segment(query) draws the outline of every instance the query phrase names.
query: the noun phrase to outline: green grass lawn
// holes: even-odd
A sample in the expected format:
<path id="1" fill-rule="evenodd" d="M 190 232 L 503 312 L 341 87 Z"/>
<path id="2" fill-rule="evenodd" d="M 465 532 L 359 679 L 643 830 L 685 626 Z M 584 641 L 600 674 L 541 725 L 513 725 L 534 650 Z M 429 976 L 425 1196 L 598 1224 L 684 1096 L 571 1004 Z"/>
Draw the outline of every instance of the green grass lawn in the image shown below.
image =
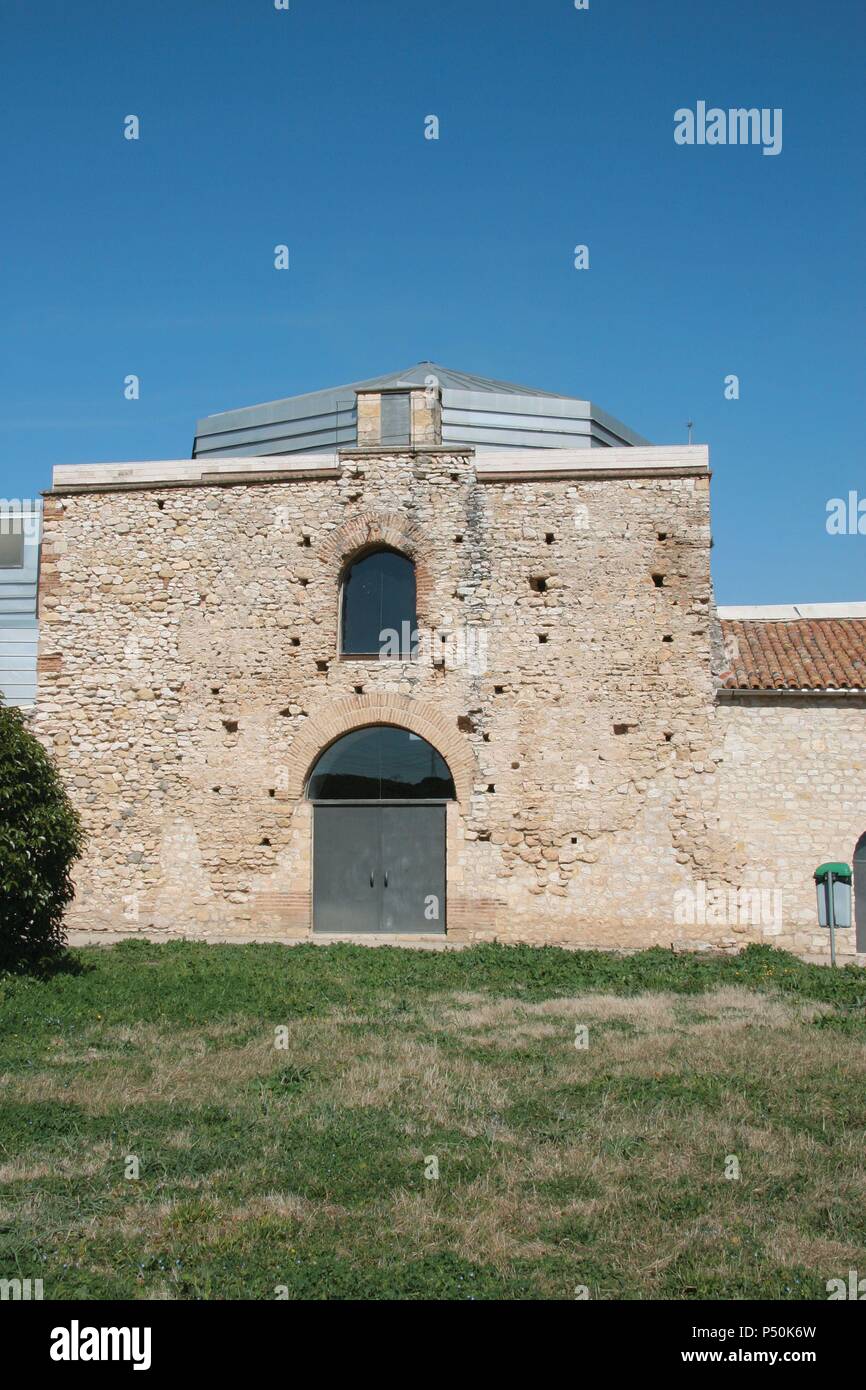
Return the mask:
<path id="1" fill-rule="evenodd" d="M 0 1278 L 42 1278 L 45 1298 L 273 1299 L 281 1286 L 291 1298 L 566 1298 L 585 1285 L 591 1298 L 826 1298 L 825 1282 L 866 1263 L 866 971 L 809 966 L 786 954 L 754 946 L 738 958 L 712 959 L 650 951 L 633 957 L 493 946 L 452 953 L 350 947 L 130 943 L 74 953 L 82 969 L 44 979 L 0 978 Z M 727 1156 L 736 1155 L 741 1177 L 725 1178 Z M 139 1178 L 126 1177 L 129 1155 L 140 1160 Z M 588 1027 L 588 1047 L 574 1046 L 577 1027 Z"/>

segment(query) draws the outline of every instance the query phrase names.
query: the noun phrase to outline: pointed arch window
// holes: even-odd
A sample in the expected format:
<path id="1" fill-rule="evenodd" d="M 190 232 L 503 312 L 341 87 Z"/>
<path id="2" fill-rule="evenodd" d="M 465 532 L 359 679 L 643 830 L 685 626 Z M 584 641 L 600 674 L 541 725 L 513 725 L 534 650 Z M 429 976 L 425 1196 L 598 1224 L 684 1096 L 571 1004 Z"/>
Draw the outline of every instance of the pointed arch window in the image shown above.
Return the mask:
<path id="1" fill-rule="evenodd" d="M 382 547 L 359 556 L 345 571 L 341 588 L 340 629 L 340 655 L 346 656 L 410 660 L 417 622 L 415 566 L 411 559 L 395 550 Z"/>

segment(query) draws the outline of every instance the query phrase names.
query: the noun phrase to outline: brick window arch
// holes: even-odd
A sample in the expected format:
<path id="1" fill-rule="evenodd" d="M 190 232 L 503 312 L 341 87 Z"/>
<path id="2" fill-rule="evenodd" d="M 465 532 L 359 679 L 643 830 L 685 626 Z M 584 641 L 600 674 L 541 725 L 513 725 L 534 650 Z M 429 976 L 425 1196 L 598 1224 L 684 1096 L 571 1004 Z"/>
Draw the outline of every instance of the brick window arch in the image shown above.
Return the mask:
<path id="1" fill-rule="evenodd" d="M 455 799 L 456 795 L 453 778 L 446 761 L 434 746 L 402 726 L 377 723 L 359 727 L 342 735 L 321 752 L 310 773 L 306 791 L 309 800 L 327 802 L 364 800 L 371 801 L 391 799 L 408 800 Z"/>
<path id="2" fill-rule="evenodd" d="M 371 693 L 334 700 L 321 707 L 312 714 L 294 740 L 286 759 L 285 799 L 301 801 L 311 769 L 324 749 L 349 730 L 378 723 L 398 726 L 420 735 L 446 759 L 454 782 L 457 800 L 465 812 L 469 805 L 476 772 L 475 759 L 467 739 L 439 707 L 412 697 L 388 693 Z"/>
<path id="3" fill-rule="evenodd" d="M 402 513 L 383 513 L 363 512 L 337 528 L 323 544 L 322 555 L 332 574 L 335 587 L 338 591 L 345 570 L 353 560 L 364 552 L 380 547 L 396 550 L 414 562 L 415 568 L 417 617 L 420 624 L 430 625 L 432 620 L 428 610 L 433 587 L 433 579 L 427 556 L 428 544 L 421 530 Z"/>

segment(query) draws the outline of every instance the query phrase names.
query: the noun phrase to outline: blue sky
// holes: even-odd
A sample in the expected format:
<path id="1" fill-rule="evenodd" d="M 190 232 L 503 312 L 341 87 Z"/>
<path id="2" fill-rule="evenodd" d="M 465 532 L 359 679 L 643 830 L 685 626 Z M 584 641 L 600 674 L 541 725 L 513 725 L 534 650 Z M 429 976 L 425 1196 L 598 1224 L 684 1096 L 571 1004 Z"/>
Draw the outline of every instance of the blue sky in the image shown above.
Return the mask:
<path id="1" fill-rule="evenodd" d="M 863 434 L 866 12 L 858 0 L 595 0 L 582 12 L 569 0 L 293 0 L 285 13 L 268 0 L 88 0 L 87 4 L 3 0 L 2 174 L 6 203 L 0 263 L 4 358 L 0 387 L 0 496 L 31 496 L 48 485 L 53 464 L 188 457 L 198 416 L 390 371 L 421 359 L 592 399 L 656 443 L 685 442 L 688 416 L 712 451 L 715 587 L 720 603 L 866 599 L 866 536 L 826 534 L 826 501 L 854 490 L 866 499 Z M 768 158 L 756 147 L 675 145 L 674 110 L 708 105 L 783 108 L 783 152 Z M 275 244 L 290 246 L 291 270 L 273 270 Z M 123 139 L 123 118 L 140 116 L 141 140 Z M 575 244 L 590 246 L 590 270 L 573 269 Z M 124 400 L 126 374 L 140 376 L 141 399 Z M 440 117 L 440 140 L 424 140 L 424 117 Z M 724 378 L 739 375 L 740 400 L 724 400 Z"/>

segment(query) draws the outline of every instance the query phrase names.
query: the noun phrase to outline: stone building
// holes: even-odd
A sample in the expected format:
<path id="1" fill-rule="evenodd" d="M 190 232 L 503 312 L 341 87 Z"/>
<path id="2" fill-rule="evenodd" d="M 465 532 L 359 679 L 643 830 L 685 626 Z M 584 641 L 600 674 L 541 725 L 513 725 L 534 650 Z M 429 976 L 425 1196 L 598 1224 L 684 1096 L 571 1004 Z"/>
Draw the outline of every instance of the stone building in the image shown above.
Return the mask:
<path id="1" fill-rule="evenodd" d="M 825 860 L 856 860 L 866 875 L 866 605 L 716 612 L 710 576 L 710 467 L 705 446 L 652 447 L 593 405 L 423 365 L 401 374 L 200 421 L 192 461 L 58 468 L 44 505 L 37 731 L 54 753 L 90 834 L 69 925 L 75 932 L 197 934 L 207 939 L 302 939 L 310 935 L 524 942 L 599 947 L 784 945 L 804 954 L 823 954 L 827 935 L 817 927 L 812 869 Z M 840 932 L 840 955 L 866 951 L 866 876 L 857 931 Z"/>

